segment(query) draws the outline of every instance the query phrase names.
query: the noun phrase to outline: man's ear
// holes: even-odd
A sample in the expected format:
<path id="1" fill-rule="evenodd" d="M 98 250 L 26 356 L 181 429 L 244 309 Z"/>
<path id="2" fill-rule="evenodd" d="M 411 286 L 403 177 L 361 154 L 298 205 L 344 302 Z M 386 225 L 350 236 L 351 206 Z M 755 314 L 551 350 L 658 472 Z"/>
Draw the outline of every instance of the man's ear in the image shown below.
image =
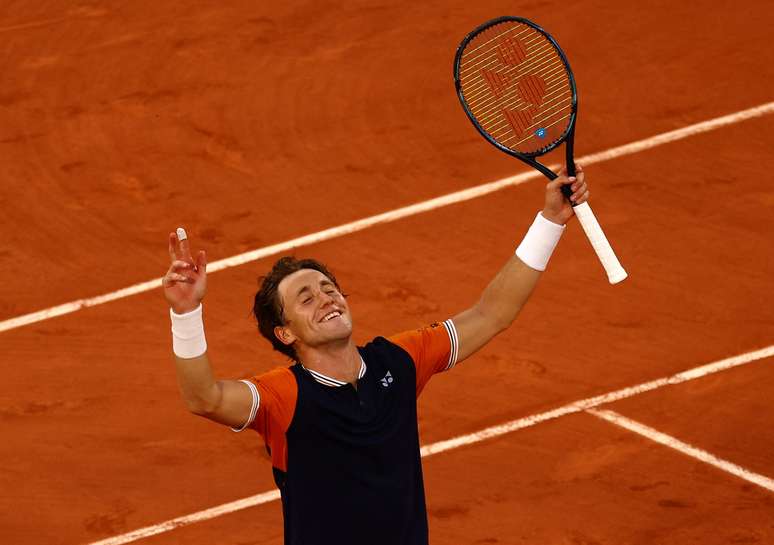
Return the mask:
<path id="1" fill-rule="evenodd" d="M 276 326 L 273 331 L 275 335 L 279 341 L 286 345 L 291 345 L 296 339 L 296 337 L 288 327 L 284 326 Z"/>

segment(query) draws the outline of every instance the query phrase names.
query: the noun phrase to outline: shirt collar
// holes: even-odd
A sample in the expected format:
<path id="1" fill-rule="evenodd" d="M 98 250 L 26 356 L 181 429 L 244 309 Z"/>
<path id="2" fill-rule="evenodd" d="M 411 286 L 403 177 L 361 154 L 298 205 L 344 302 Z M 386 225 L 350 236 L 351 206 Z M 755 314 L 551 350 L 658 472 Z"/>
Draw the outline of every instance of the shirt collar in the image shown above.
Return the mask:
<path id="1" fill-rule="evenodd" d="M 301 363 L 302 368 L 306 371 L 319 383 L 329 386 L 337 387 L 346 386 L 347 382 L 338 380 L 313 370 L 307 368 Z M 361 364 L 358 376 L 358 380 L 364 376 L 366 372 L 366 365 L 361 355 Z"/>

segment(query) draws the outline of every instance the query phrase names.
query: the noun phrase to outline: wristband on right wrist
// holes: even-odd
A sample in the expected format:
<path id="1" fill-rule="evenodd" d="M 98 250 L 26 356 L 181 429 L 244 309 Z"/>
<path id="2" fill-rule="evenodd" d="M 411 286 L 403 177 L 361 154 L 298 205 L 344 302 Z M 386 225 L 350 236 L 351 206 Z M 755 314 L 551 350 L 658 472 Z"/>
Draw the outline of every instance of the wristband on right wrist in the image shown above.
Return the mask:
<path id="1" fill-rule="evenodd" d="M 544 218 L 540 212 L 539 212 L 524 238 L 514 254 L 531 268 L 540 271 L 544 271 L 553 252 L 566 226 L 554 223 Z"/>
<path id="2" fill-rule="evenodd" d="M 201 302 L 197 308 L 187 313 L 179 314 L 170 309 L 170 315 L 172 327 L 173 352 L 180 358 L 188 359 L 198 357 L 202 355 L 206 352 L 207 348 L 203 325 L 203 307 Z"/>

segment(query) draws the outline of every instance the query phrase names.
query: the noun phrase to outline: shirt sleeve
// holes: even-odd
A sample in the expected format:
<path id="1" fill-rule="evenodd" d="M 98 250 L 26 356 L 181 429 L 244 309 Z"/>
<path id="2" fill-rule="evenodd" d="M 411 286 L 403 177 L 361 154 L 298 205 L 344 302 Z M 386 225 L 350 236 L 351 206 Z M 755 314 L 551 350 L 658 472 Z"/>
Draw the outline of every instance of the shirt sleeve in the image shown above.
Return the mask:
<path id="1" fill-rule="evenodd" d="M 458 347 L 458 337 L 453 321 L 449 319 L 442 323 L 435 323 L 426 327 L 397 334 L 388 338 L 388 340 L 404 349 L 411 357 L 415 364 L 417 385 L 416 383 L 417 397 L 426 384 L 434 374 L 451 369 L 457 363 Z"/>
<path id="2" fill-rule="evenodd" d="M 287 461 L 286 432 L 292 420 L 295 409 L 298 393 L 295 378 L 289 368 L 278 368 L 261 375 L 256 376 L 244 381 L 250 388 L 253 395 L 253 407 L 248 421 L 239 429 L 233 428 L 237 432 L 249 427 L 255 430 L 262 436 L 271 455 L 273 466 L 286 472 Z"/>

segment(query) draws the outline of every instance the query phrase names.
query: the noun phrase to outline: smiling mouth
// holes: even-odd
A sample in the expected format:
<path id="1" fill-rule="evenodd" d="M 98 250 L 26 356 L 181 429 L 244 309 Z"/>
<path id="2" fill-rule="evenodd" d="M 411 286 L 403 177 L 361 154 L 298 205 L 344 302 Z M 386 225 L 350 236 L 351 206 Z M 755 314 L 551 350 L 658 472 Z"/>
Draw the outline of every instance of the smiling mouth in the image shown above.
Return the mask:
<path id="1" fill-rule="evenodd" d="M 325 322 L 329 321 L 334 318 L 341 316 L 341 312 L 339 311 L 332 311 L 324 316 L 320 321 L 321 322 Z"/>

